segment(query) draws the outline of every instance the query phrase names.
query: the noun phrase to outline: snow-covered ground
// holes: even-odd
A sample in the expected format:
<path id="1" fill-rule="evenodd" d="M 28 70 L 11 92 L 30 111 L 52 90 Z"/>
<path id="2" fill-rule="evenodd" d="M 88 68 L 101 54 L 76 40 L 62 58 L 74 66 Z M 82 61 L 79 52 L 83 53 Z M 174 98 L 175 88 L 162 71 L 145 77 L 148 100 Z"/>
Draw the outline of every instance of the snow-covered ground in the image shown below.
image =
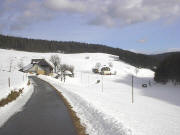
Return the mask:
<path id="1" fill-rule="evenodd" d="M 24 89 L 22 94 L 14 101 L 13 101 L 10 103 L 2 107 L 0 107 L 0 127 L 12 116 L 16 113 L 23 110 L 23 107 L 27 102 L 30 98 L 34 90 L 33 86 L 32 85 L 28 86 L 26 86 L 28 85 L 24 86 Z"/>
<path id="2" fill-rule="evenodd" d="M 81 118 L 81 122 L 87 127 L 87 132 L 91 135 L 125 135 L 129 134 L 138 135 L 180 135 L 180 87 L 169 84 L 165 85 L 157 84 L 153 81 L 154 72 L 147 69 L 140 69 L 136 76 L 135 67 L 134 67 L 121 61 L 117 61 L 117 57 L 112 55 L 100 53 L 84 53 L 80 54 L 58 54 L 61 59 L 61 63 L 70 64 L 75 67 L 75 78 L 67 78 L 65 83 L 51 77 L 39 76 L 41 78 L 51 83 L 60 91 L 61 91 L 71 104 L 79 117 Z M 3 61 L 7 63 L 8 57 L 16 58 L 16 62 L 23 60 L 25 64 L 29 64 L 32 58 L 45 58 L 48 60 L 53 53 L 32 53 L 9 50 L 4 50 L 0 49 L 0 54 L 4 56 Z M 111 61 L 113 64 L 113 70 L 117 71 L 117 75 L 105 76 L 94 74 L 91 71 L 97 62 L 99 62 L 103 65 L 107 65 Z M 134 103 L 131 102 L 131 79 L 133 73 L 134 77 Z M 151 87 L 143 88 L 140 86 L 144 83 L 148 83 L 150 79 Z M 96 83 L 98 79 L 101 83 Z M 102 80 L 103 82 L 103 88 L 102 85 Z"/>
<path id="3" fill-rule="evenodd" d="M 23 73 L 18 71 L 18 66 L 17 66 L 20 61 L 21 60 L 17 57 L 16 56 L 13 51 L 9 51 L 0 49 L 0 99 L 4 98 L 8 95 L 11 90 L 14 90 L 19 88 L 23 86 L 27 80 L 27 75 L 23 74 Z M 10 89 L 9 87 L 8 78 L 10 78 Z"/>
<path id="4" fill-rule="evenodd" d="M 15 70 L 10 72 L 4 71 L 0 71 L 0 99 L 4 98 L 9 94 L 11 90 L 17 90 L 19 88 L 23 87 L 24 83 L 27 82 L 27 78 L 25 74 L 24 77 L 24 81 L 23 78 L 23 74 L 20 72 Z M 10 78 L 10 87 L 9 89 L 8 78 Z"/>
<path id="5" fill-rule="evenodd" d="M 143 77 L 139 77 L 135 78 L 134 101 L 133 105 L 131 102 L 131 75 L 103 76 L 103 92 L 102 89 L 102 84 L 96 84 L 96 80 L 98 79 L 102 80 L 101 76 L 89 74 L 83 74 L 79 73 L 75 78 L 68 78 L 65 83 L 60 83 L 59 80 L 53 79 L 51 77 L 41 76 L 40 78 L 44 79 L 54 85 L 58 89 L 59 89 L 72 105 L 76 112 L 77 112 L 78 116 L 82 118 L 82 122 L 87 126 L 87 132 L 91 135 L 124 135 L 128 134 L 141 135 L 180 135 L 180 101 L 179 97 L 180 95 L 179 86 L 175 87 L 170 84 L 165 86 L 160 85 L 153 82 L 151 87 L 145 88 L 140 87 L 142 83 L 147 82 L 153 78 L 149 77 L 146 78 L 144 72 Z M 146 70 L 142 71 L 145 72 Z"/>
<path id="6" fill-rule="evenodd" d="M 19 111 L 23 110 L 22 109 L 22 108 L 28 100 L 32 94 L 33 92 L 33 88 L 30 84 L 30 86 L 27 86 L 27 82 L 28 80 L 27 75 L 23 74 L 23 73 L 18 71 L 18 67 L 17 66 L 20 61 L 21 61 L 15 53 L 14 51 L 9 51 L 0 49 L 0 90 L 0 101 L 2 98 L 6 98 L 9 93 L 13 90 L 17 90 L 17 92 L 20 88 L 24 88 L 23 93 L 14 101 L 2 107 L 0 107 L 0 127 L 13 115 Z M 8 79 L 10 78 L 10 89 L 9 86 Z"/>

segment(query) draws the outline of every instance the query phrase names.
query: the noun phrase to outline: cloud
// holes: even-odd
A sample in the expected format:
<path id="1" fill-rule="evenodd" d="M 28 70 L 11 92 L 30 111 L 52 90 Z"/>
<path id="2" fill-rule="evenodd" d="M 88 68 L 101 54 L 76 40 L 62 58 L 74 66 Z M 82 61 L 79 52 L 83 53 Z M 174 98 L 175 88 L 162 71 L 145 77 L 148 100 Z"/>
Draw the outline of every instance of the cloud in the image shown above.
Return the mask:
<path id="1" fill-rule="evenodd" d="M 13 24 L 11 24 L 10 29 L 11 30 L 22 30 L 28 26 L 33 23 L 37 23 L 41 21 L 48 21 L 52 19 L 53 17 L 53 13 L 50 12 L 41 5 L 41 3 L 40 3 L 33 2 L 29 4 L 25 9 L 25 10 L 22 11 L 19 16 L 16 16 Z"/>
<path id="2" fill-rule="evenodd" d="M 142 44 L 147 42 L 147 39 L 141 39 L 136 42 L 141 43 L 142 43 Z"/>
<path id="3" fill-rule="evenodd" d="M 46 8 L 44 6 L 42 2 L 41 1 L 27 0 L 4 0 L 4 1 L 1 6 L 0 4 L 0 9 L 3 9 L 4 13 L 3 11 L 0 15 L 0 23 L 1 25 L 5 24 L 6 30 L 4 27 L 3 31 L 8 30 L 13 31 L 17 31 L 22 30 L 26 28 L 30 25 L 34 23 L 37 23 L 41 21 L 48 21 L 52 19 L 54 14 Z"/>
<path id="4" fill-rule="evenodd" d="M 37 0 L 2 0 L 0 7 L 0 20 L 3 19 L 3 23 L 8 22 L 8 28 L 12 30 L 18 30 L 23 29 L 32 24 L 42 21 L 48 21 L 58 17 L 63 13 L 72 14 L 81 14 L 82 18 L 86 20 L 87 24 L 91 25 L 95 25 L 108 27 L 112 27 L 127 26 L 133 24 L 152 21 L 157 20 L 162 18 L 166 20 L 164 21 L 174 20 L 180 16 L 180 0 Z M 7 17 L 11 17 L 10 21 Z"/>
<path id="5" fill-rule="evenodd" d="M 180 52 L 180 48 L 171 48 L 166 51 L 168 52 Z"/>
<path id="6" fill-rule="evenodd" d="M 46 0 L 44 4 L 46 7 L 50 9 L 55 11 L 66 12 L 70 12 L 74 13 L 72 12 L 77 12 L 81 13 L 87 10 L 87 5 L 85 4 L 86 3 L 78 0 L 75 1 L 76 0 L 70 1 L 72 0 Z"/>

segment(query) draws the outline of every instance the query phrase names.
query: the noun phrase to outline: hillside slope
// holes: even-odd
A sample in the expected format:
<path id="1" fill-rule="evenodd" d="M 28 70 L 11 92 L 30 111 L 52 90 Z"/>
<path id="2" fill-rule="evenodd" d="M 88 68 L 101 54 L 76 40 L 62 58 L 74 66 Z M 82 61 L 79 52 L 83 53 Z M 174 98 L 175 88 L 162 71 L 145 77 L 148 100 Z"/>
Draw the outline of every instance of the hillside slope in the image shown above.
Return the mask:
<path id="1" fill-rule="evenodd" d="M 1 69 L 0 74 L 1 80 L 4 81 L 4 85 L 7 85 L 7 78 L 3 75 L 7 72 L 3 70 L 9 69 L 9 61 L 13 60 L 12 67 L 16 73 L 18 69 L 16 66 L 18 62 L 23 61 L 24 65 L 29 64 L 32 58 L 45 58 L 49 61 L 50 56 L 57 54 L 61 59 L 61 63 L 66 64 L 72 64 L 75 68 L 75 78 L 67 78 L 65 83 L 51 77 L 38 76 L 48 81 L 58 89 L 59 89 L 71 104 L 84 125 L 86 125 L 88 135 L 163 135 L 180 135 L 180 129 L 179 127 L 180 123 L 180 101 L 179 94 L 180 96 L 179 86 L 174 86 L 170 84 L 165 85 L 158 84 L 153 81 L 154 72 L 148 69 L 141 68 L 136 75 L 135 67 L 121 61 L 117 61 L 118 56 L 101 53 L 81 53 L 73 54 L 51 53 L 39 53 L 10 50 L 0 49 L 0 56 L 1 54 L 0 65 Z M 103 65 L 107 65 L 110 61 L 113 65 L 113 70 L 117 72 L 117 75 L 103 76 L 97 74 L 93 74 L 91 70 L 98 61 Z M 132 105 L 131 96 L 131 83 L 132 75 L 134 75 L 134 102 Z M 150 80 L 151 85 L 143 89 L 141 85 L 144 83 L 148 84 Z M 6 93 L 6 89 L 1 89 L 1 93 Z M 19 76 L 21 80 L 23 80 L 23 76 Z M 96 82 L 100 79 L 100 83 Z"/>
<path id="2" fill-rule="evenodd" d="M 154 57 L 150 55 L 141 54 L 128 51 L 117 48 L 113 48 L 108 46 L 95 44 L 82 43 L 78 42 L 70 42 L 54 41 L 31 39 L 15 37 L 0 35 L 0 48 L 5 49 L 11 49 L 23 51 L 34 52 L 41 52 L 45 53 L 46 52 L 54 52 L 73 53 L 106 53 L 119 56 L 119 60 L 120 59 L 132 65 L 139 67 L 141 67 L 153 69 L 154 66 L 157 66 L 160 60 L 158 58 L 160 57 Z"/>

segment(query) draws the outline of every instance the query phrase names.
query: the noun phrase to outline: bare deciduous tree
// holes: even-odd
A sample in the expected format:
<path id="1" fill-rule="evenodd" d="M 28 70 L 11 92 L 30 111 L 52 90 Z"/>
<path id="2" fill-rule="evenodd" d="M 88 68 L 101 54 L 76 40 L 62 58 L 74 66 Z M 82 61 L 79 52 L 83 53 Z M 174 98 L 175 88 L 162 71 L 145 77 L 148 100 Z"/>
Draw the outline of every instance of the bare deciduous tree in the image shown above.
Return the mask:
<path id="1" fill-rule="evenodd" d="M 50 60 L 54 66 L 54 70 L 56 74 L 57 70 L 60 66 L 60 59 L 58 55 L 52 55 L 50 58 Z"/>
<path id="2" fill-rule="evenodd" d="M 98 69 L 101 67 L 101 63 L 97 62 L 99 63 L 96 63 L 95 68 Z"/>
<path id="3" fill-rule="evenodd" d="M 24 67 L 24 63 L 22 59 L 21 59 L 19 63 L 17 65 L 18 68 L 21 69 Z"/>
<path id="4" fill-rule="evenodd" d="M 113 63 L 111 62 L 108 63 L 109 67 L 113 68 L 111 67 L 113 67 Z"/>
<path id="5" fill-rule="evenodd" d="M 65 64 L 62 64 L 61 67 L 61 72 L 63 72 L 67 70 L 71 72 L 73 75 L 74 73 L 74 66 Z"/>
<path id="6" fill-rule="evenodd" d="M 69 69 L 73 75 L 74 73 L 74 66 L 70 65 L 69 68 Z"/>
<path id="7" fill-rule="evenodd" d="M 12 67 L 13 63 L 13 59 L 10 59 L 9 64 L 9 72 L 11 72 Z"/>
<path id="8" fill-rule="evenodd" d="M 135 70 L 136 76 L 138 74 L 139 70 L 140 69 L 136 67 Z"/>

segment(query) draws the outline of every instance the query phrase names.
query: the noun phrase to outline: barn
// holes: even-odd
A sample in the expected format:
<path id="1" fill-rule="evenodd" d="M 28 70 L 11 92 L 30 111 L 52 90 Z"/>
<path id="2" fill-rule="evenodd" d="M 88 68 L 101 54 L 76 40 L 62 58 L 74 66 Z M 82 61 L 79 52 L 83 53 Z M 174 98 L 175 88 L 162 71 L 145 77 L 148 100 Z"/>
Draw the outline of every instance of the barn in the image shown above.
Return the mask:
<path id="1" fill-rule="evenodd" d="M 53 66 L 48 62 L 44 59 L 32 59 L 30 64 L 26 66 L 22 69 L 20 71 L 27 73 L 34 73 L 38 74 L 47 75 L 51 74 L 53 71 Z"/>

